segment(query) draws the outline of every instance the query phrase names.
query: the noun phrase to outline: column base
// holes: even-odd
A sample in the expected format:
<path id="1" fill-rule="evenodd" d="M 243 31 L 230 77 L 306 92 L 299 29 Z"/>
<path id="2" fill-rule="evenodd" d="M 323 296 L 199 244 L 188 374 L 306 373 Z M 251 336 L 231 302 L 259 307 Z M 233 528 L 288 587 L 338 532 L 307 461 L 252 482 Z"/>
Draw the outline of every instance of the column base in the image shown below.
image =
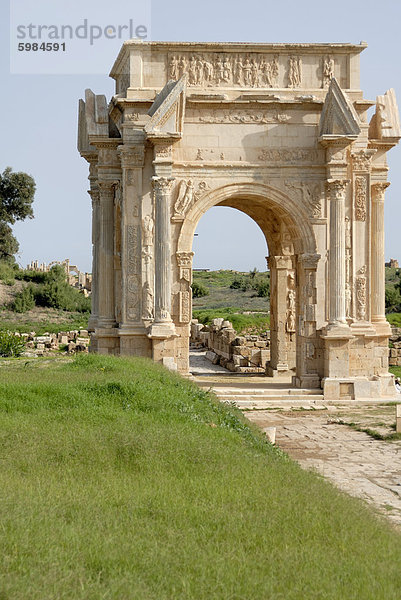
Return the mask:
<path id="1" fill-rule="evenodd" d="M 96 328 L 103 329 L 112 329 L 116 328 L 117 324 L 115 320 L 115 319 L 103 317 L 98 317 Z"/>
<path id="2" fill-rule="evenodd" d="M 386 320 L 381 319 L 375 322 L 372 318 L 372 325 L 374 329 L 377 336 L 383 337 L 387 336 L 391 336 L 391 327 L 390 323 Z"/>
<path id="3" fill-rule="evenodd" d="M 176 334 L 175 326 L 173 322 L 156 322 L 151 325 L 149 329 L 148 337 L 154 339 L 164 339 L 172 337 L 177 337 L 177 332 Z"/>
<path id="4" fill-rule="evenodd" d="M 266 364 L 266 376 L 275 378 L 276 377 L 288 377 L 291 373 L 289 369 L 288 364 L 284 363 L 280 363 L 275 366 L 269 365 L 271 364 Z"/>
<path id="5" fill-rule="evenodd" d="M 352 332 L 348 324 L 339 322 L 340 323 L 336 323 L 328 324 L 322 331 L 321 338 L 344 339 L 350 339 L 353 337 Z"/>
<path id="6" fill-rule="evenodd" d="M 321 380 L 318 374 L 306 374 L 298 376 L 293 376 L 292 381 L 293 386 L 298 388 L 315 389 L 321 389 Z"/>
<path id="7" fill-rule="evenodd" d="M 341 378 L 329 377 L 322 379 L 322 386 L 325 401 L 343 402 L 354 401 L 367 401 L 376 402 L 379 400 L 392 401 L 396 398 L 396 394 L 393 377 L 391 374 L 380 376 L 375 376 L 371 378 L 363 377 L 347 377 Z"/>

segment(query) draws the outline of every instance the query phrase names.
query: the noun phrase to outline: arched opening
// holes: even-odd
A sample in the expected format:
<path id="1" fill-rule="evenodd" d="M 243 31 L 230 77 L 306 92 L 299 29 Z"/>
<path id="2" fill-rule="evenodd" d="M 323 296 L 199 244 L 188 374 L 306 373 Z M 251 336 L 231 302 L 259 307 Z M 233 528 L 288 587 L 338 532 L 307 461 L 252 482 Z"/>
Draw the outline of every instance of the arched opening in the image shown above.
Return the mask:
<path id="1" fill-rule="evenodd" d="M 306 385 L 305 375 L 311 370 L 308 385 L 313 379 L 315 386 L 319 381 L 318 373 L 313 363 L 314 353 L 308 352 L 306 345 L 308 338 L 317 336 L 315 325 L 305 327 L 306 319 L 313 319 L 305 307 L 313 302 L 316 295 L 314 291 L 316 270 L 316 265 L 305 264 L 305 257 L 316 256 L 316 241 L 307 216 L 303 213 L 303 209 L 288 196 L 280 191 L 264 184 L 247 183 L 225 185 L 206 194 L 189 210 L 183 223 L 178 241 L 178 252 L 192 252 L 194 234 L 201 217 L 213 206 L 224 206 L 234 208 L 245 213 L 257 223 L 265 236 L 269 251 L 269 266 L 271 282 L 270 305 L 270 328 L 271 348 L 270 359 L 266 367 L 266 374 L 274 377 L 294 374 L 294 382 L 298 385 Z"/>

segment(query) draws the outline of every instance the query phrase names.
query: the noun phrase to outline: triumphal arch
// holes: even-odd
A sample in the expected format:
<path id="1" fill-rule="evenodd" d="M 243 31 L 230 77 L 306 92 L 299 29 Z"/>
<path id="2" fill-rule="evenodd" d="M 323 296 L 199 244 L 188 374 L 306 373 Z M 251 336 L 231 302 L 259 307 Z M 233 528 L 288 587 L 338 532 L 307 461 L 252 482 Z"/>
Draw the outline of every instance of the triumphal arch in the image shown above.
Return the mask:
<path id="1" fill-rule="evenodd" d="M 213 205 L 233 207 L 252 217 L 265 234 L 269 252 L 268 264 L 271 274 L 271 358 L 266 367 L 269 376 L 293 373 L 293 384 L 300 387 L 323 387 L 325 398 L 368 398 L 392 396 L 394 388 L 388 370 L 388 325 L 385 318 L 384 243 L 384 195 L 388 185 L 386 152 L 399 142 L 401 133 L 394 91 L 390 89 L 373 102 L 364 98 L 359 81 L 359 58 L 366 45 L 326 44 L 171 43 L 129 41 L 124 44 L 110 73 L 116 82 L 116 92 L 108 105 L 105 96 L 88 91 L 79 104 L 79 152 L 88 162 L 93 214 L 93 262 L 92 349 L 99 353 L 146 356 L 184 373 L 188 371 L 188 351 L 191 314 L 192 240 L 200 217 Z M 369 123 L 366 111 L 375 104 L 375 112 Z"/>

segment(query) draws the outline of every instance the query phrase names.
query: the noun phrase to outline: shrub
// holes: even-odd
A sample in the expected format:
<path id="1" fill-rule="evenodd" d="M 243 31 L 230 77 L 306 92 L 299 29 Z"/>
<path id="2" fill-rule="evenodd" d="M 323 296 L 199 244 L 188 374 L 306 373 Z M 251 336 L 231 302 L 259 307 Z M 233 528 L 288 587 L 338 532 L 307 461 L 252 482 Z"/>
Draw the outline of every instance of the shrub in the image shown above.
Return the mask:
<path id="1" fill-rule="evenodd" d="M 242 287 L 242 279 L 240 278 L 235 278 L 230 285 L 230 289 L 241 289 Z"/>
<path id="2" fill-rule="evenodd" d="M 11 309 L 15 312 L 19 313 L 23 313 L 34 308 L 35 304 L 35 298 L 34 291 L 32 286 L 28 286 L 16 295 L 14 301 L 11 305 Z"/>
<path id="3" fill-rule="evenodd" d="M 9 285 L 13 285 L 16 275 L 18 271 L 18 265 L 9 260 L 0 260 L 0 280 L 4 282 L 5 284 Z"/>
<path id="4" fill-rule="evenodd" d="M 209 290 L 203 285 L 202 284 L 195 281 L 192 285 L 192 292 L 193 298 L 198 298 L 203 297 L 209 295 Z"/>
<path id="5" fill-rule="evenodd" d="M 23 339 L 19 336 L 11 332 L 7 331 L 0 331 L 0 356 L 5 357 L 17 357 L 21 355 L 25 348 L 25 343 Z"/>
<path id="6" fill-rule="evenodd" d="M 269 297 L 270 291 L 270 284 L 268 279 L 265 279 L 258 282 L 256 288 L 257 293 L 258 297 Z"/>

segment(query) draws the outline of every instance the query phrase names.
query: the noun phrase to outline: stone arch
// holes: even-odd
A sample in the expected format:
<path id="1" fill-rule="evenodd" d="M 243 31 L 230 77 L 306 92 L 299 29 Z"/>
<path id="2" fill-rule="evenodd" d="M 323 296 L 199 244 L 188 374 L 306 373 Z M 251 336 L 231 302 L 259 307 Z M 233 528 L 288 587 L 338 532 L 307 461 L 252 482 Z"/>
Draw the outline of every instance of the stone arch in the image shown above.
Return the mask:
<path id="1" fill-rule="evenodd" d="M 241 182 L 229 184 L 210 190 L 191 206 L 186 215 L 180 231 L 177 246 L 177 252 L 189 252 L 192 248 L 193 235 L 200 219 L 209 209 L 217 205 L 234 207 L 249 215 L 261 228 L 266 235 L 266 227 L 263 226 L 260 207 L 269 210 L 285 224 L 291 236 L 296 254 L 316 254 L 316 239 L 307 214 L 303 206 L 295 201 L 288 195 L 278 189 L 266 184 L 253 182 Z M 276 251 L 276 248 L 271 248 L 273 240 L 269 240 L 267 235 L 267 240 L 270 250 Z"/>
<path id="2" fill-rule="evenodd" d="M 271 275 L 271 359 L 266 372 L 273 376 L 294 373 L 294 380 L 298 385 L 319 386 L 320 378 L 312 365 L 307 363 L 307 344 L 315 343 L 316 332 L 314 311 L 317 262 L 321 256 L 316 253 L 316 239 L 304 206 L 280 190 L 269 185 L 255 182 L 238 182 L 224 185 L 209 191 L 194 203 L 188 211 L 181 227 L 177 242 L 177 258 L 184 256 L 192 256 L 192 245 L 194 233 L 201 217 L 213 206 L 227 206 L 238 209 L 252 218 L 260 227 L 265 236 L 269 249 L 269 267 Z M 304 325 L 308 319 L 312 324 L 307 334 Z M 310 359 L 314 360 L 314 355 L 309 351 Z M 309 288 L 305 283 L 309 276 Z M 289 235 L 290 243 L 285 238 Z"/>

